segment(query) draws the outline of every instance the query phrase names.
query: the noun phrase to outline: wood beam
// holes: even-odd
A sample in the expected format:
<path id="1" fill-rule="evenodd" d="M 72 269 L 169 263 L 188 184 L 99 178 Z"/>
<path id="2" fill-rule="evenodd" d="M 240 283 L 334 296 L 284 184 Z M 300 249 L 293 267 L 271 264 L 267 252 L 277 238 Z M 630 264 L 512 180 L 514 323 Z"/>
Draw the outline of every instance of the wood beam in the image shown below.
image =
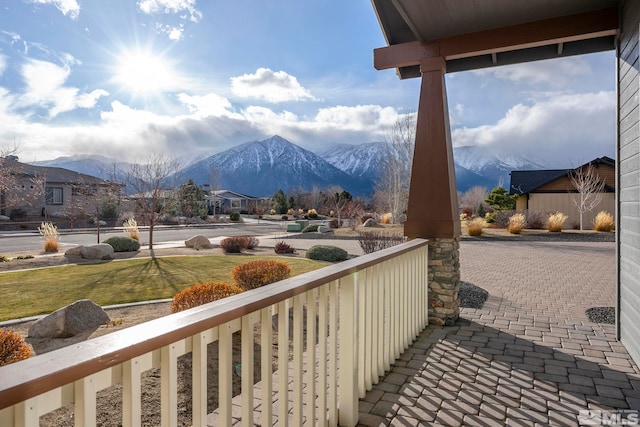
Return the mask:
<path id="1" fill-rule="evenodd" d="M 448 60 L 548 45 L 608 36 L 617 34 L 619 29 L 618 9 L 614 7 L 605 9 L 494 29 L 444 38 L 425 42 L 410 42 L 374 49 L 374 67 L 379 70 L 393 68 L 399 68 L 418 65 L 426 59 L 441 56 Z"/>

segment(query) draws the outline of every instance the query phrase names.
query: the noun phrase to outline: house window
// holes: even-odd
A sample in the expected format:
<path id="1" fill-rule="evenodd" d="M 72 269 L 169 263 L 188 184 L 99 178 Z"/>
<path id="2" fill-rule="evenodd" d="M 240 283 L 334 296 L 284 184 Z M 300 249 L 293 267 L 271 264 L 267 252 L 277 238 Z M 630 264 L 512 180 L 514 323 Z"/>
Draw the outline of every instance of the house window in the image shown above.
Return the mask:
<path id="1" fill-rule="evenodd" d="M 93 196 L 97 195 L 97 190 L 96 186 L 75 186 L 73 187 L 72 188 L 72 196 Z"/>
<path id="2" fill-rule="evenodd" d="M 46 205 L 59 205 L 63 204 L 63 188 L 59 187 L 46 187 Z"/>
<path id="3" fill-rule="evenodd" d="M 240 209 L 241 207 L 241 200 L 239 199 L 234 199 L 236 200 L 231 200 L 231 208 L 236 209 Z"/>

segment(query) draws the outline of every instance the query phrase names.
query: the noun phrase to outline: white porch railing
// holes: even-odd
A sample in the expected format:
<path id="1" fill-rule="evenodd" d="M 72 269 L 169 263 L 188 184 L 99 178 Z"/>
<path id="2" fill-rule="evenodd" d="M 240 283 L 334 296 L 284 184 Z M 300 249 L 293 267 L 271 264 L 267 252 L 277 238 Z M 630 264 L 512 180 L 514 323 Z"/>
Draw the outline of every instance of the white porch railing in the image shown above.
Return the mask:
<path id="1" fill-rule="evenodd" d="M 333 425 L 355 426 L 358 418 L 358 401 L 410 344 L 428 322 L 427 285 L 427 240 L 417 239 L 376 253 L 363 256 L 186 311 L 174 314 L 0 368 L 0 426 L 39 426 L 39 416 L 73 403 L 75 426 L 96 425 L 96 392 L 116 384 L 122 384 L 122 426 L 141 426 L 141 373 L 159 366 L 161 379 L 160 408 L 162 426 L 178 426 L 178 357 L 188 353 L 192 354 L 192 422 L 194 426 L 206 426 L 208 417 L 210 424 L 230 426 L 240 417 L 243 426 L 264 425 Z M 218 342 L 218 409 L 211 415 L 207 409 L 207 387 L 208 343 Z M 232 358 L 232 334 L 241 333 L 241 394 L 234 399 L 232 388 L 234 369 Z M 254 384 L 254 365 L 260 360 L 260 385 Z M 272 345 L 277 339 L 277 370 L 273 369 Z M 253 350 L 256 343 L 261 348 L 258 360 Z M 232 411 L 236 402 L 240 403 L 240 411 Z"/>

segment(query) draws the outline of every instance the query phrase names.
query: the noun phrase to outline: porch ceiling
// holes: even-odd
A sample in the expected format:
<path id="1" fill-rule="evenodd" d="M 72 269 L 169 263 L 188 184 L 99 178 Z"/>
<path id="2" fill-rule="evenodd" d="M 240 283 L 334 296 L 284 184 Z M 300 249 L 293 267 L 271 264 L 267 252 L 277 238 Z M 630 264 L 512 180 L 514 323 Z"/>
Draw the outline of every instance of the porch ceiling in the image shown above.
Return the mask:
<path id="1" fill-rule="evenodd" d="M 447 72 L 458 71 L 524 62 L 614 49 L 617 30 L 617 6 L 624 0 L 484 0 L 480 1 L 446 0 L 417 1 L 413 0 L 372 0 L 372 4 L 378 17 L 381 28 L 389 46 L 417 42 L 428 46 L 438 45 L 442 42 L 456 42 L 459 46 L 468 43 L 474 44 L 479 41 L 502 40 L 487 49 L 477 50 L 475 46 L 470 46 L 467 52 L 456 51 L 452 56 L 441 52 L 447 61 Z M 401 78 L 419 77 L 419 65 L 407 65 L 401 64 L 397 67 Z M 507 44 L 505 39 L 516 33 L 529 35 L 536 42 Z M 575 26 L 575 32 L 568 31 L 563 34 L 546 30 L 553 29 L 555 24 L 558 28 L 570 29 Z M 509 28 L 514 31 L 499 32 Z M 541 25 L 526 25 L 535 22 Z"/>

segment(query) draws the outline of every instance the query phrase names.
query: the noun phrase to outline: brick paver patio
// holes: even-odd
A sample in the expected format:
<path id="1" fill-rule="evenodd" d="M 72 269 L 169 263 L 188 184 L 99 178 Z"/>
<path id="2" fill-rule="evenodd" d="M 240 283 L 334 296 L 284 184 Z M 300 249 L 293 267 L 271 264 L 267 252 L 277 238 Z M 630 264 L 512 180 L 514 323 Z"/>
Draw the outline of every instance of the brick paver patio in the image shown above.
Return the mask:
<path id="1" fill-rule="evenodd" d="M 625 409 L 640 410 L 640 371 L 630 358 L 622 344 L 616 342 L 614 325 L 589 323 L 584 310 L 590 307 L 615 305 L 615 243 L 463 241 L 461 245 L 461 279 L 488 290 L 491 295 L 481 310 L 463 308 L 458 325 L 450 327 L 431 326 L 425 329 L 413 344 L 360 402 L 360 426 L 395 425 L 399 426 L 438 425 L 491 426 L 578 425 L 578 411 L 586 409 Z"/>

